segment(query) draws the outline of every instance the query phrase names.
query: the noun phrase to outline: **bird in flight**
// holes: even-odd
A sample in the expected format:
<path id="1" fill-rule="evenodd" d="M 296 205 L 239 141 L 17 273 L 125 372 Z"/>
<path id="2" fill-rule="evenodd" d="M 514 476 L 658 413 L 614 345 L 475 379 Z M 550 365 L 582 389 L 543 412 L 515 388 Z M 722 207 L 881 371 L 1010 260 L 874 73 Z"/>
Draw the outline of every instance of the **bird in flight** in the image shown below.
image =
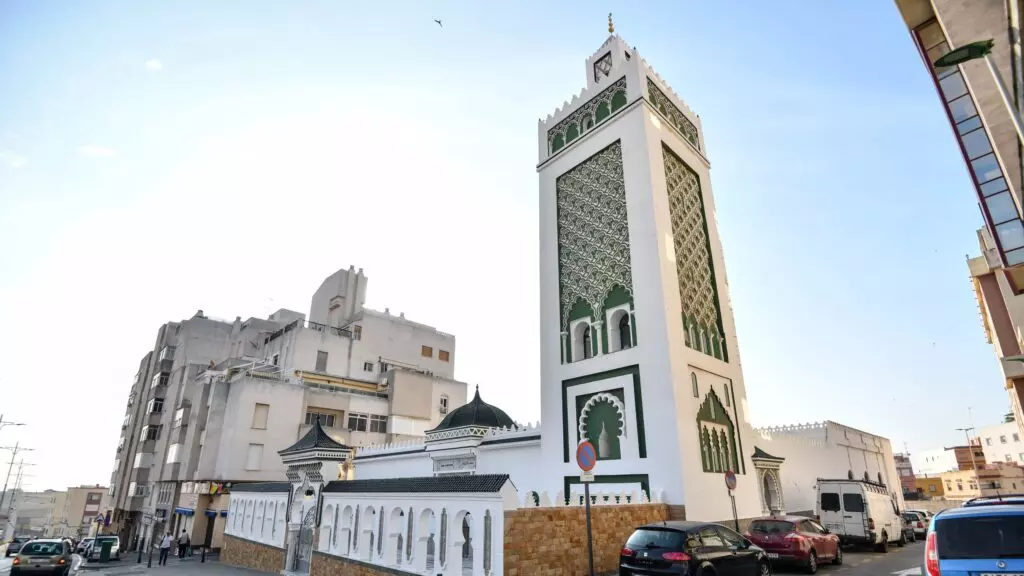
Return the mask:
<path id="1" fill-rule="evenodd" d="M 438 24 L 439 27 L 443 27 L 442 22 L 442 21 L 438 19 L 434 19 L 433 21 Z"/>

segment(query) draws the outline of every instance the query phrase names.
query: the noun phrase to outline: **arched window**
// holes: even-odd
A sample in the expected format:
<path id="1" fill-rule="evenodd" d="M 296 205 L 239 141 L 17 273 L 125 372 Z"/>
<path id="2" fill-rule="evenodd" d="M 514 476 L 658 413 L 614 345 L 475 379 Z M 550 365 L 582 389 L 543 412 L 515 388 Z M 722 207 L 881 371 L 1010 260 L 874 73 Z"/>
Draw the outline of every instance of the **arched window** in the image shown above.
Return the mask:
<path id="1" fill-rule="evenodd" d="M 592 345 L 591 330 L 589 325 L 584 327 L 582 335 L 583 355 L 583 359 L 588 359 L 593 357 L 593 350 Z"/>
<path id="2" fill-rule="evenodd" d="M 696 373 L 692 372 L 691 373 L 692 394 L 694 398 L 699 398 L 699 392 Z"/>
<path id="3" fill-rule="evenodd" d="M 632 345 L 632 335 L 631 331 L 630 318 L 628 313 L 622 315 L 618 323 L 619 350 L 629 349 Z"/>
<path id="4" fill-rule="evenodd" d="M 877 473 L 878 483 L 883 485 L 885 484 L 883 480 L 881 472 L 879 472 Z"/>
<path id="5" fill-rule="evenodd" d="M 723 384 L 724 390 L 724 402 L 726 407 L 731 407 L 730 389 L 728 383 Z"/>

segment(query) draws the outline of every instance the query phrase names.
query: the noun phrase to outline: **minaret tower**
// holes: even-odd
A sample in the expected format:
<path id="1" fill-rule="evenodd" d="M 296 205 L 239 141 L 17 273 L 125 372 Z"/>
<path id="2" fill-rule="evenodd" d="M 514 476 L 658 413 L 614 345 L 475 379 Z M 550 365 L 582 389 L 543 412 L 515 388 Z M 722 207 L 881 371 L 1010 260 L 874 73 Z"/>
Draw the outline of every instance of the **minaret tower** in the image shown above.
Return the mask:
<path id="1" fill-rule="evenodd" d="M 761 512 L 751 455 L 754 449 L 722 252 L 700 119 L 615 31 L 609 14 L 609 37 L 586 62 L 586 88 L 539 124 L 541 335 L 543 452 L 550 490 L 581 491 L 574 455 L 577 442 L 588 438 L 599 450 L 594 489 L 662 491 L 670 504 L 684 505 L 687 518 L 713 520 L 732 519 L 724 472 L 734 470 L 738 479 L 736 498 L 740 518 Z"/>

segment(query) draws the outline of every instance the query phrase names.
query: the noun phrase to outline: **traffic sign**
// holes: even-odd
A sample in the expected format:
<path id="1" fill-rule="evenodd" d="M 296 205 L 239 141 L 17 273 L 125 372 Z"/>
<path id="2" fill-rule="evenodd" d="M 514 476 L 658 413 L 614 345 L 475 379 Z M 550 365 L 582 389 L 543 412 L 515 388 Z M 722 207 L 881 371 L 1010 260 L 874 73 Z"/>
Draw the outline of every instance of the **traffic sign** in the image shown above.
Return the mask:
<path id="1" fill-rule="evenodd" d="M 596 450 L 591 442 L 584 440 L 578 444 L 576 452 L 576 460 L 581 470 L 585 472 L 590 472 L 595 467 L 597 458 Z"/>
<path id="2" fill-rule="evenodd" d="M 737 485 L 737 479 L 735 473 L 730 470 L 725 473 L 725 481 L 726 485 L 729 490 L 734 490 Z"/>
<path id="3" fill-rule="evenodd" d="M 585 472 L 579 476 L 582 483 L 589 483 L 595 481 L 595 475 L 591 472 Z"/>

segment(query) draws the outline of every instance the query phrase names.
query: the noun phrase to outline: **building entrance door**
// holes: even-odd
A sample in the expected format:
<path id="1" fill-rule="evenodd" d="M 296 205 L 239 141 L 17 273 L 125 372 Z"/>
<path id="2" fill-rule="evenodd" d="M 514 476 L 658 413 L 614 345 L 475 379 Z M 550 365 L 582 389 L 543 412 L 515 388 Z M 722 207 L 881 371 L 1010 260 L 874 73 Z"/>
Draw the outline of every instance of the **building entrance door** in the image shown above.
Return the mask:
<path id="1" fill-rule="evenodd" d="M 292 570 L 297 573 L 305 574 L 309 573 L 313 542 L 313 528 L 316 511 L 316 507 L 311 507 L 304 516 L 298 534 L 295 560 Z"/>

